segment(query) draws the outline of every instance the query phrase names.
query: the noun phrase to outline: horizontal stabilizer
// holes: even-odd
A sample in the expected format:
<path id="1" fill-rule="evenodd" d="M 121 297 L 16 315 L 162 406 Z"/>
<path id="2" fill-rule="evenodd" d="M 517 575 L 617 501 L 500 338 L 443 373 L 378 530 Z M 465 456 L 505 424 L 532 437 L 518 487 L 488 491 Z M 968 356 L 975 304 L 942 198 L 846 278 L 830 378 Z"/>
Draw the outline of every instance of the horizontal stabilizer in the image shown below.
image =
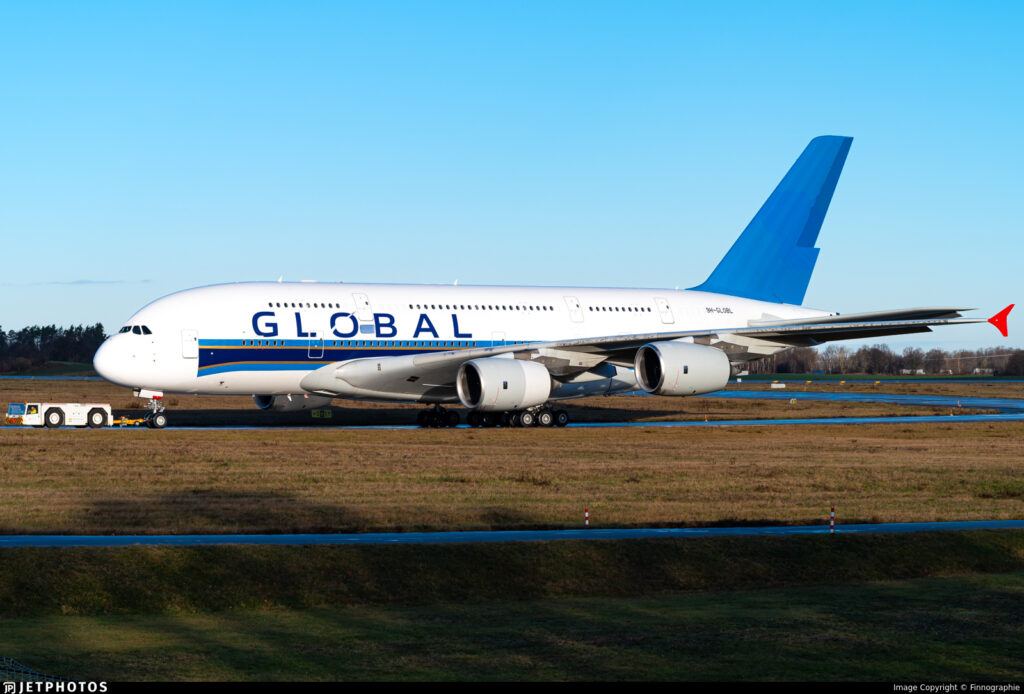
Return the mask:
<path id="1" fill-rule="evenodd" d="M 898 321 L 945 318 L 961 318 L 961 312 L 974 310 L 970 308 L 956 307 L 928 307 L 869 312 L 816 317 L 811 321 L 806 318 L 786 320 L 752 320 L 747 323 L 752 327 L 759 327 L 807 324 L 809 322 L 816 324 L 845 323 L 871 321 Z"/>
<path id="2" fill-rule="evenodd" d="M 822 136 L 812 140 L 706 281 L 693 289 L 772 302 L 798 305 L 802 303 L 818 256 L 816 241 L 852 141 L 852 137 Z"/>

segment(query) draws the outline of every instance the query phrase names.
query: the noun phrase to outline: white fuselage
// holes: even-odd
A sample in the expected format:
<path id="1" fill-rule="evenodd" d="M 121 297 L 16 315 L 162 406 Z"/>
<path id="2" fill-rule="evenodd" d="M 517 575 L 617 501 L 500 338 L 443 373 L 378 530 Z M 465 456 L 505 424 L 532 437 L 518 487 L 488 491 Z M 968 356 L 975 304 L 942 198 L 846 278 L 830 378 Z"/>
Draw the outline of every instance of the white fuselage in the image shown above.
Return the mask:
<path id="1" fill-rule="evenodd" d="M 692 330 L 725 330 L 745 327 L 753 320 L 792 319 L 831 315 L 826 311 L 689 290 L 637 289 L 253 282 L 210 286 L 178 292 L 154 301 L 133 315 L 122 330 L 104 341 L 93 362 L 105 379 L 130 387 L 169 392 L 216 394 L 284 394 L 304 392 L 299 384 L 305 375 L 328 364 L 370 356 L 387 356 L 501 345 Z"/>

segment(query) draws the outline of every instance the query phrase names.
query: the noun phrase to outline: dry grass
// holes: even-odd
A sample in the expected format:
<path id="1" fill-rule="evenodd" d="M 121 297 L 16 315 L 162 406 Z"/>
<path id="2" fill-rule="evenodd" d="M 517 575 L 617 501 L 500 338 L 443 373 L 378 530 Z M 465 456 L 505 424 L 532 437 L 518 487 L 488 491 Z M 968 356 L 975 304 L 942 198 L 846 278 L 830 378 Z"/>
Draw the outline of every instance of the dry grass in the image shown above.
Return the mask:
<path id="1" fill-rule="evenodd" d="M 910 383 L 895 383 L 881 380 L 877 385 L 872 381 L 848 381 L 842 385 L 837 381 L 817 381 L 812 378 L 810 385 L 803 381 L 786 383 L 786 391 L 797 393 L 805 391 L 832 392 L 883 393 L 893 393 L 923 395 L 937 395 L 958 397 L 1007 398 L 1024 398 L 1024 383 L 992 382 L 983 383 L 961 382 L 950 382 L 940 383 L 925 381 Z M 770 390 L 770 382 L 760 381 L 745 381 L 737 384 L 729 384 L 727 390 Z"/>
<path id="2" fill-rule="evenodd" d="M 586 506 L 594 526 L 727 523 L 821 523 L 834 502 L 840 522 L 1019 518 L 1024 510 L 1024 481 L 1019 468 L 1024 455 L 1024 422 L 997 424 L 913 424 L 717 429 L 678 428 L 527 430 L 401 430 L 287 429 L 256 431 L 162 431 L 10 430 L 0 438 L 0 528 L 5 532 L 170 532 L 355 531 L 389 529 L 579 527 Z"/>

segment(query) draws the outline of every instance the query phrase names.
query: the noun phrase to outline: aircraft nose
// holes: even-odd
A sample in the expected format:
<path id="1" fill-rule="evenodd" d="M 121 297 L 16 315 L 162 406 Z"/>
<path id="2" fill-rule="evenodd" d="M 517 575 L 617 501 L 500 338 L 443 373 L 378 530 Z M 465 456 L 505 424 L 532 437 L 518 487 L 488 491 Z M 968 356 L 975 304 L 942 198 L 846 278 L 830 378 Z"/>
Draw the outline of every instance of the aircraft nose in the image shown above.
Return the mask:
<path id="1" fill-rule="evenodd" d="M 104 379 L 117 384 L 126 385 L 122 373 L 126 365 L 125 356 L 117 344 L 117 334 L 104 341 L 94 355 L 93 366 L 96 372 Z"/>

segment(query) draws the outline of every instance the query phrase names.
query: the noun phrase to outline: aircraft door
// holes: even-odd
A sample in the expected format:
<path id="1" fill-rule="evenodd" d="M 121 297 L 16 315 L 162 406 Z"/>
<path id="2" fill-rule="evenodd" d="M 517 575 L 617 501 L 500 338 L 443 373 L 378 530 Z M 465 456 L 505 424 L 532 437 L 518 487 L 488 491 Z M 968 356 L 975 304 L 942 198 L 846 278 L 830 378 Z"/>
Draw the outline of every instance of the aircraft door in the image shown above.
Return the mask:
<path id="1" fill-rule="evenodd" d="M 308 332 L 309 338 L 307 356 L 310 359 L 322 359 L 324 354 L 324 336 L 326 331 L 322 329 L 322 326 L 318 316 L 312 323 L 313 330 L 310 331 L 308 327 L 306 328 Z"/>
<path id="2" fill-rule="evenodd" d="M 322 359 L 324 354 L 324 340 L 322 335 L 318 333 L 316 337 L 311 337 L 309 341 L 308 352 L 308 359 Z"/>
<path id="3" fill-rule="evenodd" d="M 491 346 L 504 346 L 505 342 L 505 332 L 492 332 L 492 341 Z"/>
<path id="4" fill-rule="evenodd" d="M 564 299 L 569 311 L 572 322 L 578 323 L 582 323 L 584 319 L 584 315 L 579 300 L 575 297 L 566 296 Z"/>
<path id="5" fill-rule="evenodd" d="M 198 359 L 198 331 L 193 329 L 186 329 L 181 331 L 182 349 L 182 357 L 186 359 Z"/>
<path id="6" fill-rule="evenodd" d="M 666 324 L 670 324 L 674 323 L 674 317 L 667 299 L 659 297 L 655 297 L 655 302 L 661 318 L 662 323 Z"/>
<path id="7" fill-rule="evenodd" d="M 354 305 L 353 313 L 359 324 L 359 332 L 362 334 L 371 334 L 375 333 L 375 329 L 373 321 L 373 312 L 372 307 L 367 295 L 363 293 L 352 293 Z"/>

